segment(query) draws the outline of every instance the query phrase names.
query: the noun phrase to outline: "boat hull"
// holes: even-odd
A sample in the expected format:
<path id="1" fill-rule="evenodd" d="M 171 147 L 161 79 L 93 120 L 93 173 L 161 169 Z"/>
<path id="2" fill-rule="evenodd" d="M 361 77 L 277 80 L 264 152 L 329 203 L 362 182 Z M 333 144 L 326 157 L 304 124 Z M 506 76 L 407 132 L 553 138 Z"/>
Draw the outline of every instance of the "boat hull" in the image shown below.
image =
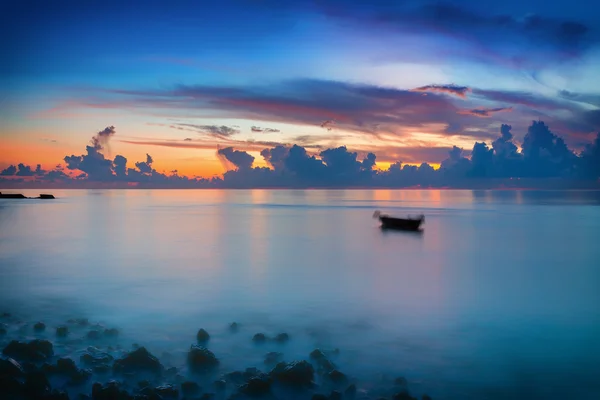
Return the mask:
<path id="1" fill-rule="evenodd" d="M 407 219 L 393 218 L 384 216 L 380 216 L 381 227 L 384 229 L 389 229 L 411 231 L 418 231 L 423 223 L 423 219 Z"/>

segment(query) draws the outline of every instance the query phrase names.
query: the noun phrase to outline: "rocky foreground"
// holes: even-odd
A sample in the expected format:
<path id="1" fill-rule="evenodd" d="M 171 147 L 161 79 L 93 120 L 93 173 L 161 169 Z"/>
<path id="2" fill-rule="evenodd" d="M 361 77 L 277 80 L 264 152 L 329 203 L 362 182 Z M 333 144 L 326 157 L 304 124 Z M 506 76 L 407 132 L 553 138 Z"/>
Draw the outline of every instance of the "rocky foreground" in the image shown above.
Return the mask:
<path id="1" fill-rule="evenodd" d="M 64 325 L 50 328 L 40 321 L 30 325 L 5 313 L 0 316 L 0 340 L 4 345 L 0 362 L 0 398 L 5 399 L 38 399 L 55 400 L 78 399 L 110 400 L 211 399 L 289 399 L 344 400 L 375 399 L 416 400 L 409 392 L 405 378 L 397 378 L 386 392 L 394 393 L 387 397 L 376 396 L 360 388 L 353 379 L 337 369 L 328 352 L 316 348 L 305 359 L 284 362 L 282 353 L 272 352 L 265 354 L 264 371 L 254 368 L 224 373 L 219 370 L 220 361 L 209 348 L 210 334 L 202 328 L 196 333 L 196 343 L 191 344 L 186 357 L 186 369 L 166 368 L 161 361 L 144 347 L 136 345 L 127 350 L 114 343 L 120 332 L 116 329 L 91 324 L 85 319 L 68 320 Z M 255 344 L 268 341 L 287 342 L 291 338 L 286 332 L 270 338 L 260 332 L 247 339 Z M 19 337 L 44 333 L 44 339 L 13 340 L 12 335 Z M 228 327 L 234 333 L 239 327 L 235 322 Z M 424 394 L 422 400 L 431 399 Z M 77 356 L 72 357 L 75 348 Z"/>

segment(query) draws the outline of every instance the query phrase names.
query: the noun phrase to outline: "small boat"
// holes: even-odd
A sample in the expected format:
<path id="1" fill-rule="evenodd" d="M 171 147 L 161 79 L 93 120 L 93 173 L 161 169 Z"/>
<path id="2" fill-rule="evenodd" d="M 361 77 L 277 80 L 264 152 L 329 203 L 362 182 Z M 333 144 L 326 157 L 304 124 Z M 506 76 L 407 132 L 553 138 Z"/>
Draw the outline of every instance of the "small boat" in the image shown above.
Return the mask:
<path id="1" fill-rule="evenodd" d="M 382 229 L 391 229 L 411 231 L 418 231 L 425 219 L 424 215 L 420 215 L 415 218 L 396 218 L 380 213 L 380 211 L 375 211 L 373 215 L 374 218 L 378 218 L 380 220 Z"/>

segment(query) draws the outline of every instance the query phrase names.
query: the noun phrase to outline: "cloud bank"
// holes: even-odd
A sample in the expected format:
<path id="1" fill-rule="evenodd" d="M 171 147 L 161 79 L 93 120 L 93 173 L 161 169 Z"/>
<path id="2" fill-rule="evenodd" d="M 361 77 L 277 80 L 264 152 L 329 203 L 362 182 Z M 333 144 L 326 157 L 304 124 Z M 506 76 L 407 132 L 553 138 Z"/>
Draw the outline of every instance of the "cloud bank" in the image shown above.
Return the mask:
<path id="1" fill-rule="evenodd" d="M 580 186 L 583 182 L 592 187 L 597 187 L 600 181 L 600 132 L 579 155 L 569 149 L 562 138 L 553 133 L 543 121 L 534 121 L 529 127 L 519 150 L 514 140 L 511 126 L 503 124 L 495 140 L 490 143 L 475 142 L 468 158 L 462 148 L 454 146 L 437 170 L 427 163 L 417 166 L 395 162 L 386 170 L 376 169 L 377 154 L 368 153 L 361 157 L 344 146 L 325 149 L 313 154 L 300 145 L 279 145 L 261 150 L 261 155 L 270 167 L 253 167 L 255 158 L 246 152 L 229 147 L 218 149 L 217 154 L 228 170 L 222 177 L 209 179 L 180 176 L 174 171 L 168 175 L 154 170 L 152 156 L 147 153 L 145 161 L 135 162 L 135 168 L 127 168 L 128 160 L 120 154 L 111 159 L 106 157 L 102 152 L 108 141 L 116 132 L 114 127 L 107 128 L 93 137 L 84 154 L 64 156 L 66 172 L 61 165 L 49 171 L 43 170 L 39 164 L 35 169 L 24 164 L 12 165 L 0 172 L 0 183 L 21 186 L 40 186 L 47 184 L 69 187 L 97 185 L 102 186 L 129 187 L 264 188 L 287 187 L 294 188 L 339 187 L 450 187 L 489 186 L 505 185 L 513 180 L 526 179 L 530 182 L 560 182 L 561 187 Z"/>

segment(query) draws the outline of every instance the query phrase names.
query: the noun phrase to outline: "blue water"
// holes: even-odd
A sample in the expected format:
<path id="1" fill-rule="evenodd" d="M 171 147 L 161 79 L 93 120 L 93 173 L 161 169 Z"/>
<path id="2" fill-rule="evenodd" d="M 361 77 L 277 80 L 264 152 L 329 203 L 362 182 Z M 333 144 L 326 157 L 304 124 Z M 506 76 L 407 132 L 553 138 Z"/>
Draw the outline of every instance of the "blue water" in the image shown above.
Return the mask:
<path id="1" fill-rule="evenodd" d="M 286 360 L 305 358 L 313 348 L 340 349 L 335 359 L 341 370 L 356 380 L 364 398 L 373 398 L 396 377 L 405 376 L 414 395 L 427 393 L 435 399 L 507 399 L 600 398 L 600 192 L 356 190 L 230 190 L 67 190 L 54 192 L 58 200 L 0 200 L 0 311 L 9 311 L 25 321 L 45 320 L 51 327 L 76 316 L 120 328 L 122 345 L 142 344 L 158 355 L 167 352 L 172 356 L 164 363 L 185 369 L 184 354 L 201 326 L 211 333 L 210 347 L 221 360 L 222 372 L 253 366 L 263 368 L 264 353 L 275 350 L 283 352 Z M 394 215 L 425 213 L 426 219 L 423 234 L 382 232 L 371 214 L 378 209 Z M 291 339 L 286 345 L 268 344 L 256 347 L 250 339 L 257 332 L 290 334 Z M 241 324 L 240 332 L 233 334 L 226 328 L 232 320 Z M 77 343 L 58 351 L 77 352 Z M 22 330 L 14 334 L 31 338 L 31 332 Z"/>

